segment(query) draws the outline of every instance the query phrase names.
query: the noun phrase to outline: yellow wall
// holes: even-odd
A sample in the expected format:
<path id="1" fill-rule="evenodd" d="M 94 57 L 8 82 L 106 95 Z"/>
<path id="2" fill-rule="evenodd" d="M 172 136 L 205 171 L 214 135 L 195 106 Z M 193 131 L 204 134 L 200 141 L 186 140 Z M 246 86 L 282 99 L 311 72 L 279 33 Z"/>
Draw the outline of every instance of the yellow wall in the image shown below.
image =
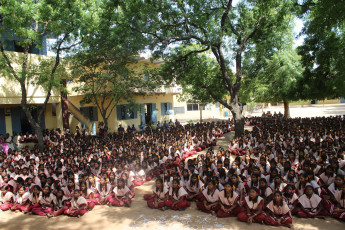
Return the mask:
<path id="1" fill-rule="evenodd" d="M 5 116 L 6 129 L 6 133 L 9 133 L 10 135 L 14 134 L 12 132 L 12 123 L 11 116 Z"/>
<path id="2" fill-rule="evenodd" d="M 178 120 L 183 122 L 191 120 L 199 120 L 200 118 L 200 111 L 187 111 L 187 105 L 188 103 L 184 101 L 179 101 L 179 97 L 178 95 L 174 95 L 174 103 L 173 107 L 184 107 L 185 114 L 175 114 L 174 117 L 175 121 L 177 118 Z M 205 119 L 218 118 L 220 114 L 219 110 L 216 106 L 215 104 L 208 104 L 205 109 L 205 110 L 202 111 L 202 118 Z"/>
<path id="3" fill-rule="evenodd" d="M 53 129 L 57 128 L 57 116 L 53 116 L 52 113 L 52 105 L 50 104 L 48 104 L 46 108 L 45 115 L 45 128 L 51 130 L 49 129 Z"/>
<path id="4" fill-rule="evenodd" d="M 20 85 L 17 81 L 13 79 L 9 79 L 6 77 L 0 76 L 0 104 L 21 104 L 21 89 Z M 32 85 L 27 82 L 26 84 L 27 94 L 27 98 L 28 104 L 43 104 L 45 99 L 46 94 L 45 90 L 41 87 Z M 41 60 L 45 59 L 49 59 L 52 57 L 41 55 L 29 54 L 29 65 L 38 65 Z M 60 102 L 60 94 L 58 90 L 53 90 L 50 98 L 49 103 L 56 103 Z M 9 56 L 14 59 L 11 60 L 15 60 L 20 57 L 21 53 L 11 52 L 6 52 Z M 19 71 L 20 69 L 19 65 L 14 62 L 13 67 Z"/>
<path id="5" fill-rule="evenodd" d="M 173 94 L 153 94 L 155 95 L 137 96 L 132 96 L 136 104 L 156 103 L 157 117 L 157 121 L 163 122 L 166 120 L 168 121 L 174 117 L 171 115 L 161 115 L 161 103 L 173 103 Z M 137 113 L 138 115 L 136 119 L 124 120 L 117 121 L 117 112 L 115 107 L 108 120 L 109 133 L 116 131 L 120 124 L 126 129 L 128 125 L 131 126 L 134 124 L 137 129 L 138 129 L 141 120 L 139 110 Z M 82 100 L 82 96 L 75 96 L 67 98 L 78 108 L 80 108 L 80 101 Z M 72 123 L 74 124 L 70 123 L 71 132 L 74 132 L 76 124 L 80 123 L 75 121 Z M 98 109 L 98 121 L 95 121 L 97 125 L 99 121 L 103 121 L 102 117 Z M 129 103 L 125 101 L 120 101 L 118 105 L 125 104 Z M 86 104 L 82 107 L 91 106 L 97 106 L 92 104 Z"/>

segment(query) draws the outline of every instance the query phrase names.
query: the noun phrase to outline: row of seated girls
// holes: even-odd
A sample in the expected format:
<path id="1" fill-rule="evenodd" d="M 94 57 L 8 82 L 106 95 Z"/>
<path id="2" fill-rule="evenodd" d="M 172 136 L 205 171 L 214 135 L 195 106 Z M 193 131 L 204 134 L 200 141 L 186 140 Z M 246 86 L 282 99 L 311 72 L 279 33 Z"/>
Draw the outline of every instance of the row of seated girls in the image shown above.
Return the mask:
<path id="1" fill-rule="evenodd" d="M 178 126 L 167 129 L 159 129 L 141 133 L 133 132 L 116 134 L 112 133 L 105 136 L 74 136 L 58 132 L 46 132 L 47 140 L 45 149 L 41 152 L 36 145 L 31 151 L 28 147 L 23 147 L 20 151 L 10 148 L 0 151 L 0 210 L 26 213 L 51 217 L 63 215 L 79 217 L 92 210 L 96 205 L 121 206 L 131 207 L 132 199 L 135 195 L 134 188 L 141 185 L 163 172 L 168 167 L 176 166 L 185 159 L 208 147 L 216 145 L 217 137 L 228 131 L 229 124 L 223 123 L 202 123 L 194 125 Z"/>
<path id="2" fill-rule="evenodd" d="M 292 216 L 303 218 L 319 218 L 323 219 L 328 216 L 345 221 L 345 188 L 344 181 L 345 161 L 344 157 L 345 145 L 344 121 L 342 117 L 299 119 L 284 119 L 277 117 L 275 118 L 255 118 L 256 125 L 251 132 L 246 132 L 243 137 L 234 139 L 227 150 L 221 148 L 217 151 L 211 149 L 204 155 L 200 155 L 195 159 L 188 159 L 186 165 L 182 162 L 177 166 L 172 165 L 156 182 L 151 193 L 144 196 L 149 207 L 164 210 L 168 209 L 179 210 L 186 210 L 194 200 L 199 210 L 221 217 L 237 216 L 238 220 L 250 223 L 254 222 L 277 226 L 292 227 Z"/>

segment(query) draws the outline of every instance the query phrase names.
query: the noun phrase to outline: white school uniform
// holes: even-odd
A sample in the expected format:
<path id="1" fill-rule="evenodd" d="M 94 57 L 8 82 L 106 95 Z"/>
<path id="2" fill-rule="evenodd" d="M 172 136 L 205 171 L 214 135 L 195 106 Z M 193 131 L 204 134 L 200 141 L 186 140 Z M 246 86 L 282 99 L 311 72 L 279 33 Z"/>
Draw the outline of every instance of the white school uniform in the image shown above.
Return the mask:
<path id="1" fill-rule="evenodd" d="M 13 197 L 14 199 L 14 194 L 12 192 L 8 191 L 5 195 L 0 191 L 0 202 L 3 203 L 9 202 Z"/>
<path id="2" fill-rule="evenodd" d="M 345 208 L 345 198 L 343 199 L 341 199 L 342 191 L 337 191 L 339 192 L 336 192 L 334 196 L 337 202 L 340 204 L 341 208 Z"/>
<path id="3" fill-rule="evenodd" d="M 100 183 L 97 187 L 97 192 L 100 196 L 101 198 L 105 198 L 110 195 L 111 191 L 111 186 L 108 182 L 105 187 L 105 190 L 103 187 L 102 189 Z M 91 193 L 92 192 L 94 191 L 90 189 Z"/>
<path id="4" fill-rule="evenodd" d="M 220 193 L 218 189 L 214 189 L 216 190 L 212 193 L 208 194 L 208 188 L 205 188 L 202 193 L 203 193 L 204 196 L 209 203 L 214 203 L 218 201 L 219 199 L 219 193 Z"/>
<path id="5" fill-rule="evenodd" d="M 15 198 L 15 203 L 21 205 L 25 204 L 29 199 L 30 194 L 29 192 L 25 192 L 23 195 L 17 194 L 17 196 Z"/>
<path id="6" fill-rule="evenodd" d="M 180 187 L 178 192 L 177 195 L 174 191 L 173 193 L 173 188 L 171 187 L 169 191 L 169 195 L 175 200 L 179 200 L 182 197 L 188 195 L 188 194 L 184 188 L 182 187 Z"/>
<path id="7" fill-rule="evenodd" d="M 291 198 L 285 197 L 284 195 L 284 199 L 288 205 L 290 209 L 291 210 L 295 208 L 294 202 L 297 200 L 298 200 L 298 198 L 297 194 L 294 193 Z"/>
<path id="8" fill-rule="evenodd" d="M 310 199 L 304 193 L 298 200 L 305 210 L 306 208 L 312 212 L 316 212 L 317 210 L 317 208 L 322 199 L 317 195 L 315 194 L 312 195 Z"/>
<path id="9" fill-rule="evenodd" d="M 267 206 L 267 208 L 271 211 L 276 215 L 285 215 L 289 213 L 290 211 L 290 210 L 287 203 L 284 201 L 283 200 L 283 205 L 281 206 L 274 205 L 274 203 L 272 200 Z"/>
<path id="10" fill-rule="evenodd" d="M 77 209 L 81 208 L 82 205 L 86 205 L 83 207 L 87 207 L 87 202 L 85 198 L 81 196 L 79 196 L 77 200 L 74 197 L 71 201 L 71 208 L 73 209 Z"/>
<path id="11" fill-rule="evenodd" d="M 249 200 L 249 196 L 247 196 L 246 198 L 245 196 L 245 201 L 247 205 L 250 210 L 257 210 L 260 204 L 261 203 L 263 202 L 263 198 L 262 198 L 259 196 L 257 197 L 257 201 L 256 202 L 252 201 Z"/>
<path id="12" fill-rule="evenodd" d="M 47 197 L 44 197 L 43 194 L 43 192 L 40 192 L 39 201 L 42 206 L 42 204 L 47 205 L 53 203 L 56 205 L 57 202 L 56 197 L 53 193 L 49 193 L 51 194 Z"/>
<path id="13" fill-rule="evenodd" d="M 163 191 L 159 191 L 159 189 L 157 192 L 155 185 L 153 188 L 153 194 L 154 194 L 156 195 L 158 199 L 162 200 L 165 199 L 166 194 L 170 191 L 169 190 L 166 186 L 163 186 Z"/>
<path id="14" fill-rule="evenodd" d="M 223 205 L 230 206 L 232 206 L 236 204 L 237 203 L 238 203 L 239 196 L 234 190 L 233 195 L 232 197 L 226 197 L 225 194 L 226 193 L 225 190 L 219 193 L 219 199 Z"/>
<path id="15" fill-rule="evenodd" d="M 341 191 L 341 189 L 337 188 L 336 190 L 335 186 L 334 181 L 328 188 L 329 192 L 330 191 L 334 196 L 336 192 Z"/>
<path id="16" fill-rule="evenodd" d="M 125 187 L 121 189 L 117 186 L 116 186 L 113 191 L 116 195 L 118 197 L 122 197 L 124 196 L 130 192 L 130 190 L 127 186 L 123 186 Z"/>
<path id="17" fill-rule="evenodd" d="M 199 193 L 200 191 L 204 186 L 204 185 L 201 180 L 197 181 L 200 183 L 195 183 L 195 185 L 191 186 L 191 180 L 189 180 L 186 184 L 186 188 L 188 192 L 195 193 Z"/>

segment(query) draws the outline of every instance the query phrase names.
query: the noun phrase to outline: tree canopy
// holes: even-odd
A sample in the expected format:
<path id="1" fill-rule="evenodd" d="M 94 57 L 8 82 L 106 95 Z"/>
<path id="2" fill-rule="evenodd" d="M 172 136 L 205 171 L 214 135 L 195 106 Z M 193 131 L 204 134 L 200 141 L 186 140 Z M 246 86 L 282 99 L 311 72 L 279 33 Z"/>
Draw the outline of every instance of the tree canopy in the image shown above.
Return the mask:
<path id="1" fill-rule="evenodd" d="M 1 54 L 0 61 L 2 77 L 15 80 L 19 83 L 21 90 L 21 106 L 27 117 L 30 124 L 37 134 L 40 148 L 44 148 L 41 126 L 42 120 L 42 116 L 45 110 L 53 89 L 61 86 L 60 83 L 61 77 L 58 73 L 61 62 L 61 56 L 80 44 L 83 38 L 83 34 L 89 34 L 92 29 L 92 23 L 98 7 L 97 1 L 90 0 L 86 1 L 74 0 L 51 1 L 41 0 L 32 1 L 30 0 L 2 0 L 0 6 L 0 33 L 1 37 L 0 48 Z M 43 104 L 38 111 L 38 119 L 36 122 L 32 116 L 28 105 L 27 84 L 29 83 L 34 86 L 38 86 L 43 87 L 46 93 Z M 30 50 L 33 46 L 39 48 L 43 46 L 43 41 L 45 37 L 54 37 L 56 40 L 53 49 L 55 53 L 55 57 L 51 58 L 41 58 L 38 63 L 30 61 Z M 18 55 L 5 51 L 6 44 L 12 40 L 15 35 L 17 39 L 17 43 L 23 50 L 22 54 Z"/>
<path id="2" fill-rule="evenodd" d="M 286 26 L 283 22 L 288 14 L 292 1 L 257 0 L 259 1 L 246 0 L 240 1 L 235 5 L 232 0 L 212 0 L 158 1 L 137 1 L 127 1 L 122 4 L 124 14 L 130 27 L 152 39 L 151 47 L 156 55 L 166 57 L 176 45 L 183 50 L 189 49 L 188 53 L 175 51 L 179 55 L 176 60 L 182 64 L 195 54 L 209 53 L 217 67 L 220 74 L 218 75 L 222 83 L 216 92 L 225 90 L 230 97 L 230 103 L 218 95 L 211 95 L 214 101 L 217 101 L 232 112 L 235 121 L 237 137 L 244 133 L 244 121 L 242 115 L 242 104 L 239 98 L 239 92 L 241 88 L 243 73 L 242 66 L 247 54 L 254 51 L 257 43 L 269 40 L 271 35 Z M 235 65 L 235 74 L 231 74 L 231 65 Z"/>
<path id="3" fill-rule="evenodd" d="M 300 82 L 300 91 L 304 93 L 300 97 L 307 99 L 321 99 L 345 96 L 345 68 L 344 64 L 345 60 L 345 35 L 344 31 L 345 21 L 345 0 L 322 0 L 316 1 L 308 0 L 304 0 L 295 5 L 299 8 L 299 15 L 305 21 L 305 26 L 302 32 L 305 37 L 304 44 L 297 49 L 302 58 L 302 64 L 305 69 L 303 76 Z"/>

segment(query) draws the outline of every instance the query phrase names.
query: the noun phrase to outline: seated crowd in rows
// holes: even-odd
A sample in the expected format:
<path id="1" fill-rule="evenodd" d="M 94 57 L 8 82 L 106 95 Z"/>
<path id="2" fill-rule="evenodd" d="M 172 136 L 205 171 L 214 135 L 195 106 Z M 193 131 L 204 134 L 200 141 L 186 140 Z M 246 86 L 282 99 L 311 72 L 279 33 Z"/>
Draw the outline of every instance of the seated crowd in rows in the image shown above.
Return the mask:
<path id="1" fill-rule="evenodd" d="M 131 198 L 135 196 L 134 187 L 142 184 L 163 172 L 168 162 L 184 159 L 207 147 L 216 145 L 216 138 L 229 130 L 229 122 L 220 123 L 206 123 L 195 125 L 170 125 L 166 128 L 158 129 L 148 129 L 144 132 L 130 132 L 110 133 L 106 136 L 92 136 L 78 133 L 74 136 L 67 132 L 60 132 L 56 130 L 45 131 L 44 138 L 46 148 L 41 152 L 36 145 L 31 151 L 27 145 L 20 150 L 15 142 L 1 142 L 0 161 L 0 182 L 2 186 L 0 194 L 0 209 L 18 211 L 51 217 L 63 214 L 74 216 L 80 216 L 92 209 L 95 205 L 130 206 Z"/>
<path id="2" fill-rule="evenodd" d="M 72 216 L 79 216 L 92 209 L 95 205 L 130 206 L 135 193 L 133 189 L 156 176 L 156 181 L 151 194 L 145 194 L 148 207 L 156 209 L 187 210 L 193 201 L 199 210 L 221 217 L 237 217 L 239 221 L 263 223 L 270 225 L 291 227 L 293 215 L 303 218 L 323 218 L 328 215 L 341 220 L 345 220 L 344 150 L 344 129 L 345 121 L 343 117 L 288 119 L 279 116 L 265 118 L 258 117 L 247 119 L 247 125 L 254 125 L 252 133 L 247 131 L 243 136 L 232 140 L 227 149 L 215 147 L 217 138 L 232 129 L 232 122 L 206 123 L 174 127 L 142 133 L 129 132 L 124 135 L 111 134 L 106 139 L 99 137 L 56 137 L 60 144 L 49 145 L 42 154 L 36 149 L 31 151 L 24 149 L 20 152 L 10 150 L 0 156 L 3 184 L 1 196 L 1 210 L 9 209 L 49 216 L 64 214 Z M 194 158 L 189 157 L 208 147 L 206 154 L 201 154 Z"/>

